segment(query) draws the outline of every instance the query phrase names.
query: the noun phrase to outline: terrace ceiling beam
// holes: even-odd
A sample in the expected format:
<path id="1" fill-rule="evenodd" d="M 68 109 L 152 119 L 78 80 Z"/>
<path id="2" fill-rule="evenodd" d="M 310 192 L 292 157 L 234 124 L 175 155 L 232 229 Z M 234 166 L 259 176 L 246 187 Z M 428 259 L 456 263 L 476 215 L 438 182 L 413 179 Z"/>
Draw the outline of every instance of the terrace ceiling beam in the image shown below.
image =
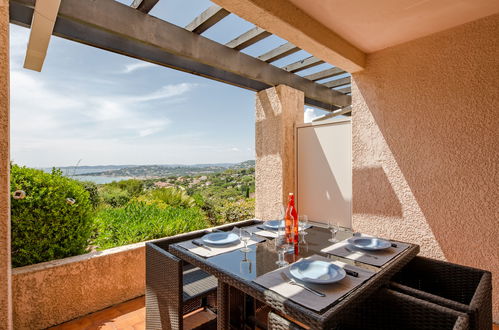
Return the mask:
<path id="1" fill-rule="evenodd" d="M 24 63 L 24 68 L 36 71 L 41 72 L 56 20 L 58 11 L 60 6 L 61 0 L 55 0 L 53 1 L 37 1 L 34 10 L 34 14 L 32 17 L 30 35 Z"/>
<path id="2" fill-rule="evenodd" d="M 304 78 L 314 81 L 316 81 L 336 76 L 342 74 L 346 73 L 346 72 L 339 68 L 335 67 L 330 69 L 325 70 L 312 74 L 304 76 Z"/>
<path id="3" fill-rule="evenodd" d="M 340 67 L 349 72 L 357 72 L 363 70 L 366 60 L 366 53 L 361 50 L 342 37 L 319 22 L 307 14 L 295 5 L 289 0 L 214 0 L 212 1 L 225 8 L 236 15 L 296 45 L 311 54 L 335 66 Z"/>
<path id="4" fill-rule="evenodd" d="M 133 2 L 131 5 L 131 7 L 140 11 L 147 14 L 148 13 L 152 10 L 155 5 L 160 1 L 158 0 L 133 0 Z"/>
<path id="5" fill-rule="evenodd" d="M 324 63 L 325 62 L 313 56 L 312 56 L 296 62 L 295 62 L 281 68 L 289 72 L 295 73 L 304 70 Z"/>
<path id="6" fill-rule="evenodd" d="M 255 27 L 237 37 L 224 45 L 228 47 L 233 49 L 240 50 L 244 49 L 254 44 L 259 41 L 264 39 L 270 36 L 272 34 L 258 27 Z"/>
<path id="7" fill-rule="evenodd" d="M 349 84 L 351 84 L 351 77 L 347 77 L 339 79 L 338 79 L 323 83 L 323 85 L 329 88 L 332 88 L 341 86 Z"/>
<path id="8" fill-rule="evenodd" d="M 230 14 L 230 12 L 221 7 L 217 5 L 212 5 L 198 16 L 190 23 L 184 28 L 187 30 L 193 32 L 197 34 L 201 34 Z"/>
<path id="9" fill-rule="evenodd" d="M 265 62 L 270 63 L 297 52 L 301 49 L 297 47 L 289 42 L 286 43 L 281 45 L 274 49 L 270 50 L 270 51 L 259 56 L 257 58 Z"/>
<path id="10" fill-rule="evenodd" d="M 54 35 L 117 53 L 223 82 L 256 91 L 283 84 L 303 91 L 305 95 L 305 103 L 331 111 L 351 104 L 351 97 L 286 71 L 174 25 L 151 16 L 145 15 L 127 6 L 113 0 L 86 1 L 76 0 L 62 0 L 56 24 L 54 28 Z M 10 0 L 10 19 L 12 23 L 26 26 L 30 25 L 35 0 Z M 163 33 L 151 33 L 159 30 Z"/>

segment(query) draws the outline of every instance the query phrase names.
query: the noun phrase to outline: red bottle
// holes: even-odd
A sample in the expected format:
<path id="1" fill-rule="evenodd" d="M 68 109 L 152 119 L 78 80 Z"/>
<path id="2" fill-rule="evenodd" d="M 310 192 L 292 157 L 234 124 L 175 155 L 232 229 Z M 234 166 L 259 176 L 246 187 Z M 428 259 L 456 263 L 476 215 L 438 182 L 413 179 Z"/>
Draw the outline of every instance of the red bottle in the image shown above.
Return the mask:
<path id="1" fill-rule="evenodd" d="M 285 226 L 286 236 L 288 239 L 288 243 L 294 243 L 295 247 L 295 252 L 296 254 L 299 237 L 298 236 L 298 215 L 297 210 L 295 206 L 294 195 L 293 193 L 289 193 L 288 201 L 288 205 L 286 210 L 285 221 Z M 293 227 L 293 232 L 290 231 Z"/>

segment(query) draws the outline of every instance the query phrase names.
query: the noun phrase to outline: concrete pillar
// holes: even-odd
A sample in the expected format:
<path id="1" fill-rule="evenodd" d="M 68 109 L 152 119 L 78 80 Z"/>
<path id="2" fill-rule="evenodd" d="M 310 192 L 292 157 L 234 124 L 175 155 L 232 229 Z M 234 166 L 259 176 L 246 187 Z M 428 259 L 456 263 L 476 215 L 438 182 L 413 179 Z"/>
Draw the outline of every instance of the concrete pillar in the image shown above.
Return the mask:
<path id="1" fill-rule="evenodd" d="M 295 143 L 295 130 L 296 124 L 303 123 L 304 113 L 304 93 L 300 91 L 284 85 L 280 85 L 258 92 L 256 96 L 256 131 L 255 135 L 256 161 L 255 175 L 256 179 L 256 194 L 255 217 L 261 219 L 274 219 L 279 213 L 279 207 L 285 203 L 289 192 L 296 192 L 295 168 L 296 164 Z"/>
<path id="2" fill-rule="evenodd" d="M 8 0 L 0 0 L 0 329 L 12 329 L 12 312 L 11 289 L 11 263 L 10 240 L 10 195 L 9 172 L 10 168 L 9 139 L 9 19 Z"/>

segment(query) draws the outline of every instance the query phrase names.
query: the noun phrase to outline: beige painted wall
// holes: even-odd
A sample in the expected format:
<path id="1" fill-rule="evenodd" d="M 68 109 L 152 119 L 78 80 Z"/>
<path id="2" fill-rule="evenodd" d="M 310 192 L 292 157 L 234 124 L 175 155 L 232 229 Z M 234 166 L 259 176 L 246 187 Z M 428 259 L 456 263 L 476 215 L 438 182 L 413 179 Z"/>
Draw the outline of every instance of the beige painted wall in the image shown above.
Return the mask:
<path id="1" fill-rule="evenodd" d="M 256 123 L 255 142 L 256 156 L 255 179 L 256 190 L 255 217 L 259 219 L 275 219 L 279 214 L 279 206 L 287 203 L 288 193 L 296 193 L 295 172 L 295 125 L 304 122 L 304 93 L 284 85 L 279 85 L 256 93 Z"/>
<path id="2" fill-rule="evenodd" d="M 373 234 L 415 242 L 421 245 L 422 254 L 492 271 L 493 275 L 494 320 L 499 322 L 499 93 L 499 14 L 369 55 L 365 71 L 353 74 L 353 229 Z"/>
<path id="3" fill-rule="evenodd" d="M 43 329 L 102 309 L 142 295 L 145 291 L 145 255 L 144 242 L 107 250 L 13 269 L 12 273 L 14 329 Z"/>
<path id="4" fill-rule="evenodd" d="M 9 23 L 8 0 L 0 0 L 0 329 L 11 329 L 11 287 L 10 266 L 11 262 L 10 255 L 10 195 L 9 172 L 10 163 L 9 146 Z"/>

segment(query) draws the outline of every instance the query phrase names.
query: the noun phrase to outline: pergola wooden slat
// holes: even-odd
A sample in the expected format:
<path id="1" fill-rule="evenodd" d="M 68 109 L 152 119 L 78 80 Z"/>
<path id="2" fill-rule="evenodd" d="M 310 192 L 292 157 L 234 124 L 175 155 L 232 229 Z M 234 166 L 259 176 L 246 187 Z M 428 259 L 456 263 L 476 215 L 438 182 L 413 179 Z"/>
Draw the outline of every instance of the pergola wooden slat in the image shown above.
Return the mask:
<path id="1" fill-rule="evenodd" d="M 198 16 L 190 23 L 184 28 L 187 30 L 199 34 L 204 32 L 224 18 L 230 14 L 227 10 L 217 5 L 213 5 L 207 9 L 202 13 Z"/>
<path id="2" fill-rule="evenodd" d="M 351 78 L 349 77 L 344 77 L 346 78 L 342 78 L 326 82 L 327 83 L 323 83 L 324 86 L 331 88 L 337 87 L 349 84 L 351 83 Z"/>
<path id="3" fill-rule="evenodd" d="M 295 73 L 304 70 L 324 63 L 325 62 L 313 56 L 309 57 L 299 61 L 295 62 L 283 67 L 283 69 L 289 72 Z"/>
<path id="4" fill-rule="evenodd" d="M 316 81 L 336 76 L 342 74 L 346 73 L 346 72 L 339 68 L 335 67 L 330 69 L 325 70 L 312 74 L 303 77 L 312 81 Z"/>
<path id="5" fill-rule="evenodd" d="M 270 63 L 278 60 L 292 54 L 297 52 L 301 49 L 292 44 L 288 42 L 286 43 L 281 45 L 257 57 L 259 59 L 268 63 Z"/>
<path id="6" fill-rule="evenodd" d="M 134 0 L 132 4 L 131 3 L 131 7 L 136 9 L 144 13 L 149 13 L 152 9 L 159 1 L 160 0 Z"/>
<path id="7" fill-rule="evenodd" d="M 226 42 L 226 46 L 233 49 L 240 50 L 244 49 L 254 44 L 259 41 L 272 35 L 272 34 L 263 29 L 258 27 L 254 27 L 246 32 L 227 43 Z"/>
<path id="8" fill-rule="evenodd" d="M 53 34 L 68 39 L 164 66 L 187 72 L 255 91 L 259 91 L 280 84 L 284 84 L 304 92 L 306 104 L 332 111 L 351 105 L 351 97 L 314 81 L 308 76 L 304 78 L 269 63 L 301 50 L 288 42 L 256 58 L 238 51 L 271 35 L 268 31 L 255 27 L 228 43 L 229 47 L 199 35 L 229 14 L 225 9 L 217 6 L 210 7 L 195 19 L 185 29 L 152 16 L 146 15 L 139 9 L 152 1 L 134 2 L 138 10 L 112 0 L 87 1 L 73 0 L 62 0 Z M 12 23 L 30 27 L 35 0 L 10 0 L 10 18 Z"/>

